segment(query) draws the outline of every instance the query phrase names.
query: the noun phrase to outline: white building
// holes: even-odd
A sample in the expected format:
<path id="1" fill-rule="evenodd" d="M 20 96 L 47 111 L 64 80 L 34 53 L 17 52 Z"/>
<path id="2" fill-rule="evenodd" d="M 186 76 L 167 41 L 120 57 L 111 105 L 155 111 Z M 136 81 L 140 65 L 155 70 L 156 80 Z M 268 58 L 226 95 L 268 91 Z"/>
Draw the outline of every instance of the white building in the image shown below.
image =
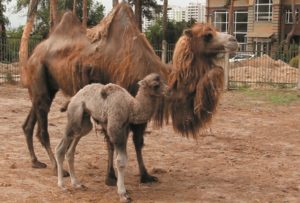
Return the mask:
<path id="1" fill-rule="evenodd" d="M 205 4 L 190 2 L 192 3 L 189 3 L 186 9 L 186 16 L 185 20 L 188 21 L 192 20 L 190 19 L 194 19 L 198 22 L 205 22 L 205 16 L 206 8 Z"/>
<path id="2" fill-rule="evenodd" d="M 155 23 L 158 18 L 162 17 L 162 13 L 157 14 L 154 10 L 150 11 L 152 12 L 153 19 L 149 20 L 144 16 L 142 18 L 142 31 L 144 32 L 151 26 Z"/>
<path id="3" fill-rule="evenodd" d="M 185 8 L 178 6 L 174 6 L 170 5 L 168 8 L 168 18 L 169 20 L 173 20 L 177 22 L 180 22 L 186 19 L 186 8 Z"/>

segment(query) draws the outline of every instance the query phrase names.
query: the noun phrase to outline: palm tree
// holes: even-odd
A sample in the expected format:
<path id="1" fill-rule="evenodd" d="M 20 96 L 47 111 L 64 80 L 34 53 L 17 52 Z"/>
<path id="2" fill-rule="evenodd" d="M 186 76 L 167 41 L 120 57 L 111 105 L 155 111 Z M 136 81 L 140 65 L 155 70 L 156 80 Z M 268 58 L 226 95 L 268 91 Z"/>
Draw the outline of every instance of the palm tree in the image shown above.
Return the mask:
<path id="1" fill-rule="evenodd" d="M 87 26 L 87 0 L 83 0 L 82 4 L 83 2 L 82 9 L 82 24 L 85 29 Z"/>
<path id="2" fill-rule="evenodd" d="M 234 27 L 234 2 L 236 1 L 232 0 L 227 0 L 226 7 L 228 7 L 228 33 L 229 34 L 233 35 Z"/>
<path id="3" fill-rule="evenodd" d="M 167 43 L 166 39 L 167 29 L 167 16 L 168 4 L 168 0 L 164 0 L 163 7 L 163 23 L 162 25 L 163 29 L 162 34 L 163 38 L 162 43 L 162 60 L 165 64 L 167 60 Z"/>
<path id="4" fill-rule="evenodd" d="M 28 57 L 28 44 L 30 33 L 31 33 L 37 11 L 37 7 L 39 2 L 39 0 L 30 0 L 28 8 L 27 21 L 24 27 L 23 33 L 21 39 L 19 52 L 19 56 L 20 66 L 24 66 L 26 64 Z M 22 68 L 21 69 L 22 71 Z"/>
<path id="5" fill-rule="evenodd" d="M 112 5 L 113 7 L 118 4 L 118 0 L 113 0 L 112 3 Z"/>
<path id="6" fill-rule="evenodd" d="M 136 22 L 140 31 L 142 31 L 142 0 L 135 0 L 135 14 Z"/>
<path id="7" fill-rule="evenodd" d="M 285 41 L 287 45 L 287 47 L 289 47 L 292 37 L 293 37 L 296 30 L 296 24 L 298 24 L 299 20 L 299 18 L 297 21 L 296 16 L 295 1 L 296 0 L 292 0 L 291 6 L 292 10 L 292 28 L 290 32 L 288 33 Z"/>
<path id="8" fill-rule="evenodd" d="M 57 22 L 57 0 L 50 0 L 50 30 L 54 27 L 56 26 Z"/>

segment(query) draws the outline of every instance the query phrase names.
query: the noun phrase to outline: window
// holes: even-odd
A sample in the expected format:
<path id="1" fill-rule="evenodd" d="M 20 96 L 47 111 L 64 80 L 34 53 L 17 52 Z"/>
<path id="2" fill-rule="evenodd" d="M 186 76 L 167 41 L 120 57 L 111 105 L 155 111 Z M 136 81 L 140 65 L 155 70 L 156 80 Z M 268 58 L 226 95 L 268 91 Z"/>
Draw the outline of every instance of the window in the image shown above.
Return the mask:
<path id="1" fill-rule="evenodd" d="M 248 16 L 248 12 L 246 11 L 235 11 L 234 16 L 234 20 L 233 24 L 234 28 L 233 32 L 237 40 L 240 45 L 242 51 L 245 47 L 246 49 L 246 36 L 247 32 Z M 214 26 L 221 32 L 228 32 L 228 12 L 224 11 L 215 11 L 214 16 Z"/>
<path id="2" fill-rule="evenodd" d="M 272 21 L 272 0 L 256 0 L 255 7 L 255 20 L 258 21 Z"/>
<path id="3" fill-rule="evenodd" d="M 247 49 L 246 48 L 246 36 L 247 32 L 248 16 L 248 12 L 246 11 L 235 11 L 234 20 L 234 34 L 240 46 L 241 50 Z"/>
<path id="4" fill-rule="evenodd" d="M 226 11 L 215 11 L 214 16 L 214 24 L 217 29 L 221 32 L 227 32 L 228 30 L 228 12 Z"/>
<path id="5" fill-rule="evenodd" d="M 293 23 L 292 16 L 292 11 L 291 9 L 287 9 L 285 12 L 285 23 L 287 24 L 291 24 Z M 296 9 L 295 14 L 296 12 L 296 21 L 300 20 L 299 19 L 299 9 Z"/>

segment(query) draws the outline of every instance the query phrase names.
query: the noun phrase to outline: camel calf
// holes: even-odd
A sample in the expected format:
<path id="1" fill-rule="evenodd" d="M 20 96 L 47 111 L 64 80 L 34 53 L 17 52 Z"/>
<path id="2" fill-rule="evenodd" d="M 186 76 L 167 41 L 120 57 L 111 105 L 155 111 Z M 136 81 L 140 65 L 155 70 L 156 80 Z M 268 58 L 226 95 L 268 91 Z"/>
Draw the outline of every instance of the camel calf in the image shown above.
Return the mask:
<path id="1" fill-rule="evenodd" d="M 74 159 L 75 149 L 81 137 L 90 132 L 92 128 L 91 118 L 98 123 L 102 125 L 103 129 L 107 132 L 107 138 L 116 150 L 116 162 L 118 178 L 117 179 L 117 185 L 118 193 L 122 202 L 130 202 L 131 200 L 125 189 L 124 180 L 124 171 L 126 166 L 127 158 L 126 146 L 127 142 L 129 128 L 129 124 L 139 124 L 148 122 L 151 118 L 155 110 L 156 105 L 167 89 L 165 85 L 158 74 L 152 73 L 139 82 L 139 89 L 135 98 L 130 95 L 125 89 L 117 85 L 113 84 L 101 85 L 103 84 L 95 84 L 87 85 L 76 94 L 71 100 L 68 106 L 67 111 L 68 121 L 64 137 L 56 148 L 56 155 L 58 174 L 58 186 L 64 189 L 63 176 L 63 163 L 65 155 L 68 163 L 72 186 L 77 188 L 84 187 L 77 179 L 74 172 Z"/>

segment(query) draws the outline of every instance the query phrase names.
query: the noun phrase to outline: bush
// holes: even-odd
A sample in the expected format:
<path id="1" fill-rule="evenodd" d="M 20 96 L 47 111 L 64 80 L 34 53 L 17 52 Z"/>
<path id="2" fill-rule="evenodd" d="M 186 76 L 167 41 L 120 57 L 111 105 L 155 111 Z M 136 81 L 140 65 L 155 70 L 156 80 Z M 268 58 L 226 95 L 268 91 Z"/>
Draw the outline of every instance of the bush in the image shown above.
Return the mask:
<path id="1" fill-rule="evenodd" d="M 289 65 L 293 67 L 298 68 L 298 67 L 300 56 L 299 55 L 295 57 L 294 57 L 289 61 Z"/>

